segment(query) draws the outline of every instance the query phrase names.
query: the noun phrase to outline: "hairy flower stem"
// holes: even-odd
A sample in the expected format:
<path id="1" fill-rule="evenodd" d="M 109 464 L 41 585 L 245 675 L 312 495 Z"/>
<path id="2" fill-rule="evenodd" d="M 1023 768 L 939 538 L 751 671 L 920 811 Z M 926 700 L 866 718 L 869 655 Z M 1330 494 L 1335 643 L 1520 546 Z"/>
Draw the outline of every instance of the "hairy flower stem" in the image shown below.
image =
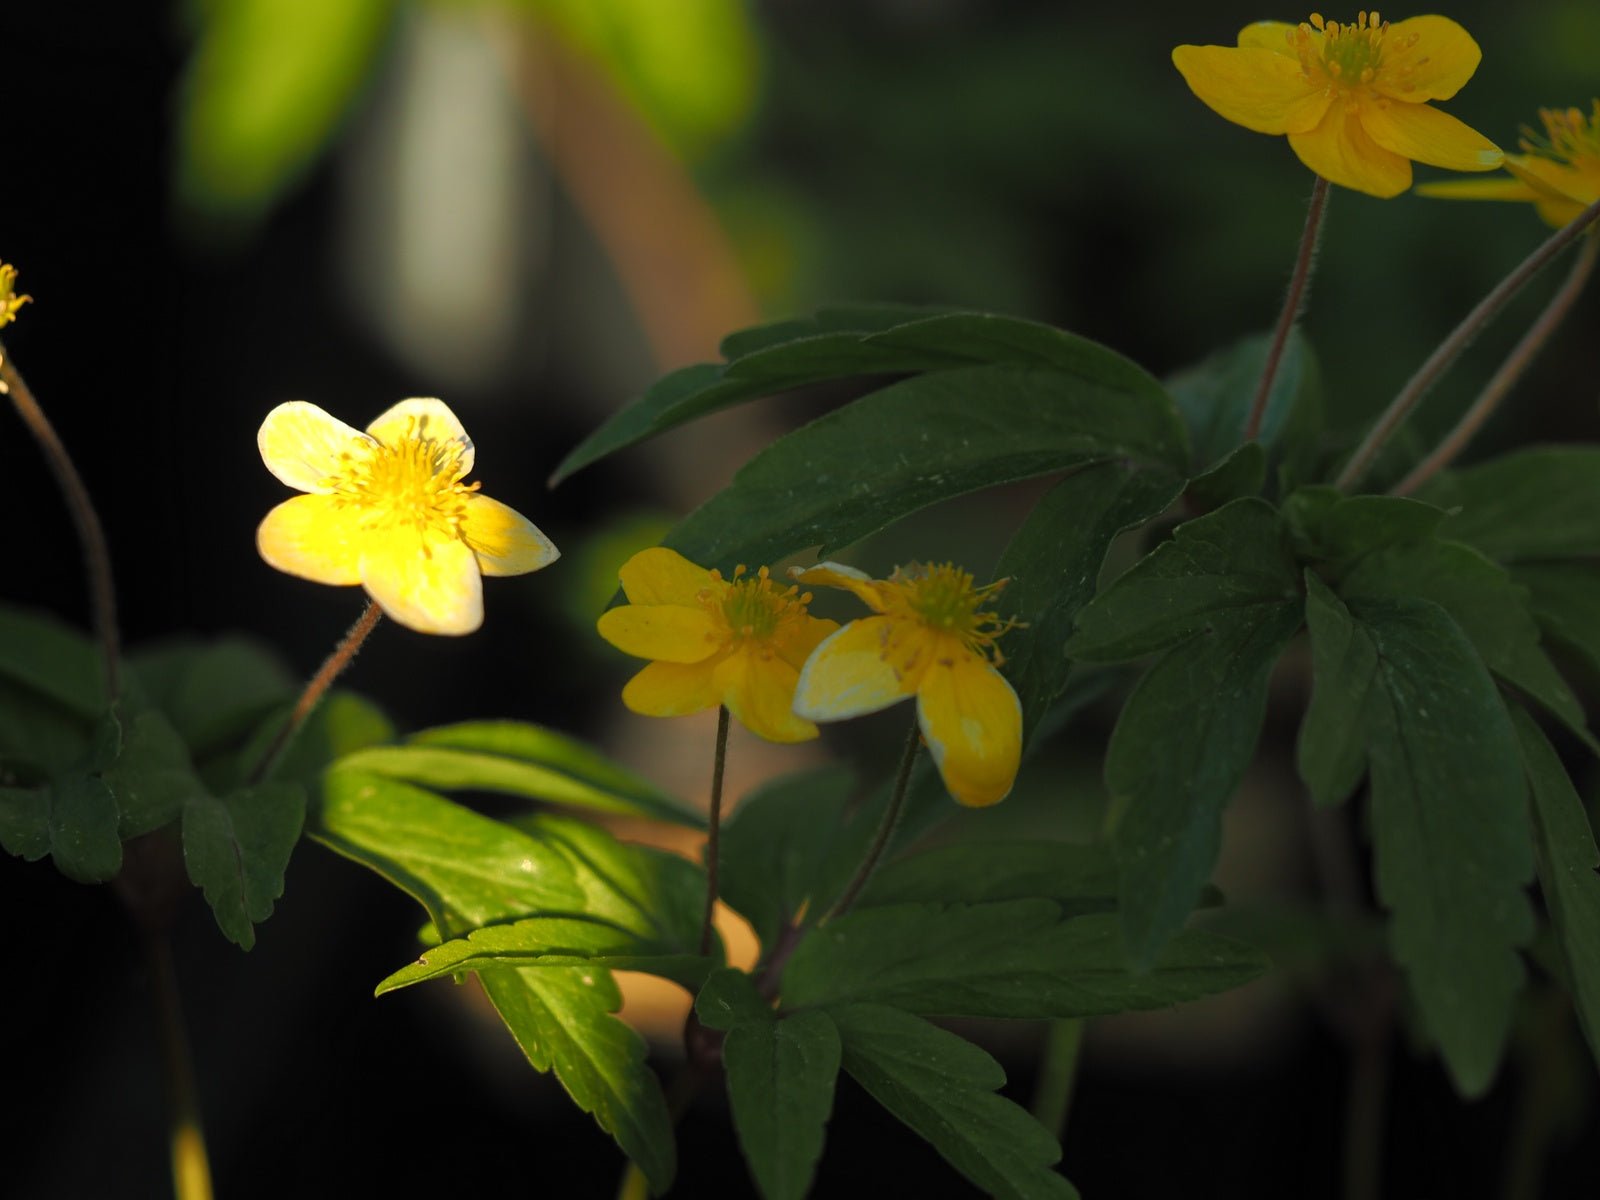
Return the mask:
<path id="1" fill-rule="evenodd" d="M 1488 419 L 1567 316 L 1592 274 L 1600 253 L 1600 225 L 1592 228 L 1566 279 L 1534 323 L 1520 340 L 1464 415 L 1434 450 L 1391 490 L 1391 495 L 1408 496 L 1455 459 Z"/>
<path id="2" fill-rule="evenodd" d="M 899 765 L 889 802 L 874 839 L 857 871 L 840 897 L 818 924 L 824 925 L 847 912 L 869 880 L 888 846 L 899 823 L 913 766 L 921 740 L 919 723 L 913 719 Z"/>
<path id="3" fill-rule="evenodd" d="M 1312 192 L 1292 275 L 1243 434 L 1245 442 L 1258 438 L 1289 334 L 1306 301 L 1309 283 L 1325 211 L 1329 189 L 1328 181 L 1318 175 Z"/>
<path id="4" fill-rule="evenodd" d="M 708 819 L 708 837 L 706 845 L 707 893 L 698 951 L 701 956 L 710 955 L 714 928 L 713 917 L 718 894 L 721 810 L 727 741 L 730 721 L 729 711 L 725 705 L 719 708 Z"/>
<path id="5" fill-rule="evenodd" d="M 365 610 L 307 684 L 285 723 L 249 774 L 247 782 L 252 786 L 262 781 L 338 676 L 349 666 L 381 618 L 382 610 L 376 602 L 369 600 Z"/>
<path id="6" fill-rule="evenodd" d="M 1596 201 L 1565 227 L 1553 234 L 1495 287 L 1440 344 L 1385 409 L 1335 481 L 1335 487 L 1348 491 L 1364 477 L 1381 449 L 1430 388 L 1476 336 L 1487 326 L 1528 282 L 1600 218 L 1600 201 Z"/>
<path id="7" fill-rule="evenodd" d="M 0 344 L 0 390 L 9 395 L 20 417 L 39 445 L 63 495 L 82 544 L 90 593 L 92 619 L 102 653 L 107 702 L 114 705 L 120 696 L 120 646 L 110 554 L 104 530 L 87 489 L 60 438 L 18 370 Z"/>

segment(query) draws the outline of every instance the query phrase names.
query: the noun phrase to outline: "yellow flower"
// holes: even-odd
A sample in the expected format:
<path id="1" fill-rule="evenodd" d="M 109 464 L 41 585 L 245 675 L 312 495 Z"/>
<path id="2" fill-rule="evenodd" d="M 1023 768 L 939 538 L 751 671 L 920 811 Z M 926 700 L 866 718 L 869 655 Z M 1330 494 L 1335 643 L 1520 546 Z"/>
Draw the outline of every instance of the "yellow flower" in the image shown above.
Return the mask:
<path id="1" fill-rule="evenodd" d="M 722 705 L 754 733 L 773 742 L 796 742 L 818 737 L 816 725 L 793 714 L 792 703 L 801 665 L 814 648 L 838 627 L 836 622 L 811 617 L 806 610 L 812 596 L 793 586 L 780 590 L 764 567 L 752 575 L 741 565 L 730 579 L 695 565 L 670 548 L 658 547 L 636 553 L 619 571 L 628 604 L 603 613 L 597 624 L 601 636 L 626 653 L 652 661 L 630 680 L 621 694 L 627 708 L 649 716 L 679 716 Z"/>
<path id="2" fill-rule="evenodd" d="M 474 465 L 474 447 L 455 415 L 438 399 L 407 399 L 387 410 L 362 433 L 308 402 L 286 402 L 268 414 L 257 436 L 265 466 L 282 482 L 304 493 L 274 507 L 259 527 L 256 541 L 262 557 L 278 570 L 333 586 L 361 584 L 391 618 L 419 632 L 457 635 L 472 632 L 482 624 L 481 575 L 517 575 L 542 568 L 558 558 L 558 550 L 531 522 L 510 508 L 478 493 L 479 484 L 461 482 Z"/>
<path id="3" fill-rule="evenodd" d="M 16 268 L 8 264 L 0 263 L 0 329 L 14 321 L 18 312 L 23 305 L 32 301 L 32 297 L 28 295 L 15 296 L 14 289 L 18 273 Z"/>
<path id="4" fill-rule="evenodd" d="M 875 580 L 848 566 L 826 563 L 794 574 L 799 581 L 849 589 L 878 614 L 853 621 L 823 642 L 803 666 L 794 711 L 812 720 L 836 720 L 877 711 L 915 694 L 920 728 L 948 790 L 962 805 L 985 806 L 1001 801 L 1011 790 L 1021 760 L 1022 710 L 1014 689 L 995 668 L 1002 660 L 995 640 L 1011 626 L 979 608 L 1005 581 L 976 589 L 971 575 L 950 564 L 897 569 L 889 580 Z"/>
<path id="5" fill-rule="evenodd" d="M 1523 155 L 1506 155 L 1504 165 L 1513 177 L 1448 181 L 1418 186 L 1418 193 L 1435 197 L 1533 202 L 1540 217 L 1553 227 L 1562 228 L 1600 198 L 1600 99 L 1595 99 L 1590 116 L 1575 107 L 1564 110 L 1542 109 L 1539 114 L 1545 131 L 1543 136 L 1525 126 L 1520 141 Z"/>
<path id="6" fill-rule="evenodd" d="M 1411 160 L 1462 171 L 1491 170 L 1501 165 L 1501 150 L 1464 123 L 1428 105 L 1427 101 L 1449 99 L 1468 81 L 1482 57 L 1478 46 L 1460 25 L 1440 15 L 1414 17 L 1391 24 L 1363 11 L 1354 23 L 1327 22 L 1317 13 L 1306 23 L 1257 22 L 1241 30 L 1236 47 L 1183 45 L 1172 51 L 1174 63 L 1198 98 L 1228 120 L 1265 134 L 1285 134 L 1303 164 L 1330 182 L 1383 198 L 1397 195 L 1412 185 Z"/>

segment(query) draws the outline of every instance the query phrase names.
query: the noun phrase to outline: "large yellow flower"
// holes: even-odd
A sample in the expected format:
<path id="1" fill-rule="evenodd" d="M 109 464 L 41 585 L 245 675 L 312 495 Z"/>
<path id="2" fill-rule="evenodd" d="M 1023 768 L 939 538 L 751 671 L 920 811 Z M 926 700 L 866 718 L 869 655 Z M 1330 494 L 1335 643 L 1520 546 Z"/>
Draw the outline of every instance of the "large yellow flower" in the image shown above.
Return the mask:
<path id="1" fill-rule="evenodd" d="M 1494 144 L 1463 123 L 1426 103 L 1451 98 L 1473 74 L 1482 56 L 1478 46 L 1460 25 L 1442 16 L 1422 16 L 1391 23 L 1363 11 L 1354 23 L 1326 22 L 1316 13 L 1308 23 L 1256 22 L 1240 32 L 1237 47 L 1183 45 L 1173 50 L 1173 61 L 1196 95 L 1224 118 L 1261 133 L 1285 135 L 1303 164 L 1330 182 L 1380 197 L 1393 197 L 1412 185 L 1411 160 L 1462 171 L 1492 170 L 1501 164 L 1502 154 Z"/>
<path id="2" fill-rule="evenodd" d="M 407 399 L 387 410 L 362 433 L 308 402 L 286 402 L 269 413 L 257 434 L 264 464 L 280 481 L 304 493 L 273 508 L 258 529 L 257 544 L 262 557 L 276 569 L 321 583 L 363 586 L 384 612 L 402 624 L 425 633 L 464 635 L 482 624 L 481 575 L 518 575 L 545 567 L 559 556 L 556 547 L 531 522 L 510 508 L 478 493 L 478 484 L 461 482 L 474 465 L 474 447 L 455 415 L 438 399 Z"/>
<path id="3" fill-rule="evenodd" d="M 822 640 L 838 628 L 837 622 L 811 617 L 806 610 L 812 596 L 793 586 L 781 590 L 770 578 L 766 566 L 752 575 L 739 566 L 731 580 L 695 565 L 670 548 L 657 547 L 635 554 L 619 571 L 628 604 L 609 610 L 597 621 L 600 635 L 626 653 L 652 661 L 630 680 L 621 694 L 627 708 L 647 716 L 679 716 L 721 705 L 753 732 L 773 742 L 796 742 L 818 737 L 816 725 L 793 714 L 792 703 L 801 665 Z"/>
<path id="4" fill-rule="evenodd" d="M 1418 186 L 1418 193 L 1435 197 L 1533 202 L 1542 220 L 1559 229 L 1572 221 L 1587 207 L 1600 199 L 1600 99 L 1596 99 L 1588 116 L 1579 108 L 1539 110 L 1545 133 L 1541 135 L 1525 126 L 1519 143 L 1524 154 L 1507 154 L 1504 165 L 1512 177 L 1446 181 Z"/>
<path id="5" fill-rule="evenodd" d="M 916 695 L 919 725 L 948 790 L 962 805 L 985 806 L 1001 801 L 1011 790 L 1021 760 L 1022 710 L 1014 689 L 994 667 L 1001 661 L 995 639 L 1010 626 L 980 607 L 1004 582 L 974 588 L 972 575 L 950 564 L 897 569 L 889 580 L 874 580 L 849 566 L 827 562 L 795 574 L 800 581 L 848 589 L 877 614 L 850 623 L 822 643 L 803 667 L 795 699 L 795 712 L 813 720 L 837 720 L 876 711 Z"/>

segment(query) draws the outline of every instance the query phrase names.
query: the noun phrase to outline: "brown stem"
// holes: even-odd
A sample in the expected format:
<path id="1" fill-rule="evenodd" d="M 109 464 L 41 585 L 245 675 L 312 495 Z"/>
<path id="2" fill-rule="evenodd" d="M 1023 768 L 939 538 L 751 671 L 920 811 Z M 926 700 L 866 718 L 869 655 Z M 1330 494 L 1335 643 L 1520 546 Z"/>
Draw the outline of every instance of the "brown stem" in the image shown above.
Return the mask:
<path id="1" fill-rule="evenodd" d="M 1600 217 L 1600 201 L 1596 201 L 1565 227 L 1553 234 L 1486 295 L 1429 357 L 1385 409 L 1335 481 L 1335 486 L 1346 491 L 1359 482 L 1370 468 L 1379 451 L 1428 390 L 1473 340 L 1530 280 Z"/>
<path id="2" fill-rule="evenodd" d="M 0 343 L 0 390 L 10 395 L 17 412 L 38 443 L 62 493 L 82 545 L 89 585 L 93 625 L 101 647 L 108 704 L 115 704 L 120 694 L 120 646 L 111 561 L 104 529 L 84 483 L 59 436 L 26 383 Z"/>
<path id="3" fill-rule="evenodd" d="M 1390 491 L 1393 496 L 1408 496 L 1456 458 L 1491 415 L 1567 316 L 1593 272 L 1600 250 L 1600 235 L 1591 230 L 1566 279 L 1534 323 L 1523 336 L 1461 419 L 1433 451 Z"/>
<path id="4" fill-rule="evenodd" d="M 307 684 L 286 721 L 248 776 L 246 784 L 253 786 L 263 780 L 298 730 L 336 679 L 350 664 L 382 617 L 382 610 L 375 601 L 369 600 L 362 614 Z"/>
<path id="5" fill-rule="evenodd" d="M 714 927 L 714 911 L 718 895 L 721 810 L 726 752 L 730 715 L 726 705 L 718 710 L 718 724 L 715 743 L 713 772 L 708 819 L 709 828 L 706 852 L 707 874 L 707 893 L 699 945 L 699 955 L 706 956 L 711 952 Z"/>
<path id="6" fill-rule="evenodd" d="M 1329 185 L 1326 179 L 1318 175 L 1311 197 L 1291 279 L 1278 320 L 1243 435 L 1245 441 L 1255 440 L 1259 433 L 1289 334 L 1304 305 L 1326 207 Z"/>
<path id="7" fill-rule="evenodd" d="M 905 744 L 888 805 L 873 842 L 857 871 L 838 900 L 818 924 L 825 924 L 847 912 L 874 872 L 898 825 L 907 791 L 912 768 L 920 743 L 920 726 L 914 718 Z"/>

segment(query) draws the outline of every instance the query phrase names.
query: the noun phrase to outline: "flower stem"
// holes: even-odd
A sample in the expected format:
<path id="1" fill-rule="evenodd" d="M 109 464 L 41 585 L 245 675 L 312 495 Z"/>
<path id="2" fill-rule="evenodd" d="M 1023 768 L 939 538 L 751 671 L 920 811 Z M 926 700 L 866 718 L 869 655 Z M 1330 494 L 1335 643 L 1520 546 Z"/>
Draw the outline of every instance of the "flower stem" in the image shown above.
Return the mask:
<path id="1" fill-rule="evenodd" d="M 1306 300 L 1309 282 L 1324 216 L 1329 189 L 1328 181 L 1318 175 L 1312 192 L 1292 275 L 1243 434 L 1245 442 L 1256 439 L 1259 434 L 1289 334 Z"/>
<path id="2" fill-rule="evenodd" d="M 1600 234 L 1592 228 L 1567 278 L 1464 415 L 1434 450 L 1399 483 L 1390 490 L 1392 495 L 1407 496 L 1455 459 L 1491 415 L 1567 316 L 1593 272 L 1600 250 Z"/>
<path id="3" fill-rule="evenodd" d="M 170 947 L 163 932 L 146 931 L 145 942 L 160 1019 L 163 1055 L 169 1095 L 171 1169 L 176 1200 L 212 1200 L 212 1183 L 205 1141 L 198 1113 L 193 1072 Z"/>
<path id="4" fill-rule="evenodd" d="M 107 702 L 114 705 L 120 696 L 120 646 L 110 554 L 104 530 L 87 489 L 61 439 L 18 370 L 0 344 L 0 390 L 10 395 L 17 412 L 39 445 L 65 499 L 83 549 L 89 585 L 93 624 L 102 652 Z"/>
<path id="5" fill-rule="evenodd" d="M 1048 1024 L 1042 1061 L 1031 1110 L 1036 1119 L 1060 1141 L 1064 1133 L 1073 1095 L 1085 1022 L 1081 1019 L 1057 1019 Z"/>
<path id="6" fill-rule="evenodd" d="M 912 768 L 921 742 L 919 723 L 914 719 L 905 743 L 889 802 L 874 839 L 857 871 L 838 900 L 818 923 L 825 924 L 847 912 L 870 878 L 893 836 L 902 814 Z"/>
<path id="7" fill-rule="evenodd" d="M 1565 227 L 1553 234 L 1486 295 L 1429 357 L 1385 409 L 1335 481 L 1337 488 L 1348 490 L 1364 477 L 1380 450 L 1429 389 L 1472 341 L 1531 279 L 1600 218 L 1600 201 L 1596 201 Z"/>
<path id="8" fill-rule="evenodd" d="M 705 956 L 711 952 L 714 927 L 713 919 L 718 893 L 721 811 L 727 740 L 729 731 L 730 715 L 726 705 L 718 709 L 718 722 L 714 753 L 713 773 L 708 818 L 708 838 L 706 846 L 707 894 L 699 945 L 699 954 Z"/>
<path id="9" fill-rule="evenodd" d="M 261 782 L 290 743 L 293 737 L 337 678 L 350 664 L 382 617 L 382 610 L 375 601 L 369 600 L 364 611 L 307 684 L 286 721 L 248 776 L 247 783 L 252 786 Z"/>

